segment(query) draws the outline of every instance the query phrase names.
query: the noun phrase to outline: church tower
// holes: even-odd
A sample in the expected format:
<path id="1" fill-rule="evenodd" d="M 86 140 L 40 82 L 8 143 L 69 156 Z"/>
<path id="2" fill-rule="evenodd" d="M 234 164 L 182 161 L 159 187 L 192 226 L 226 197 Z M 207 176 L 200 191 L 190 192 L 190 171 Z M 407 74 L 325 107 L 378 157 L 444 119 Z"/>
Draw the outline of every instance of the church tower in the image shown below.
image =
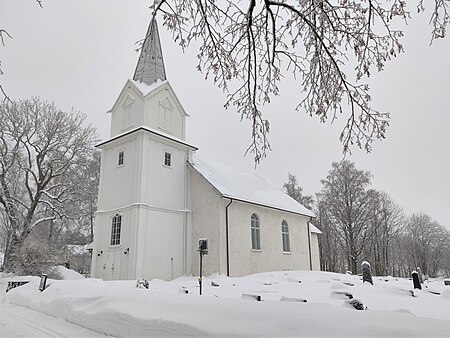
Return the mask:
<path id="1" fill-rule="evenodd" d="M 111 129 L 110 138 L 97 146 L 102 150 L 98 206 L 95 218 L 95 228 L 92 264 L 92 276 L 106 280 L 117 279 L 158 278 L 168 280 L 191 273 L 191 252 L 192 222 L 190 176 L 187 164 L 196 148 L 185 142 L 185 122 L 187 115 L 166 78 L 164 62 L 156 20 L 153 15 L 149 26 L 132 80 L 127 80 L 111 110 Z"/>

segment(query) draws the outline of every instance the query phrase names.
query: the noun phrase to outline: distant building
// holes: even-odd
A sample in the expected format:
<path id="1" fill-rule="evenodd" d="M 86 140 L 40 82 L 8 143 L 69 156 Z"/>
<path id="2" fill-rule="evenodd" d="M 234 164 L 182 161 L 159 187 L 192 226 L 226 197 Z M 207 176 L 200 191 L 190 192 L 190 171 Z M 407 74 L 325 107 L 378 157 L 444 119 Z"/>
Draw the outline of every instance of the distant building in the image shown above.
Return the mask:
<path id="1" fill-rule="evenodd" d="M 133 79 L 127 81 L 111 110 L 111 137 L 98 145 L 102 152 L 99 193 L 92 258 L 92 276 L 105 279 L 158 278 L 168 280 L 184 275 L 199 274 L 198 239 L 208 238 L 208 254 L 203 261 L 205 275 L 217 273 L 235 276 L 274 270 L 319 269 L 319 254 L 317 236 L 320 231 L 309 223 L 315 215 L 262 177 L 234 169 L 224 164 L 202 158 L 196 154 L 197 148 L 185 141 L 185 120 L 188 116 L 166 78 L 156 19 L 152 18 Z"/>

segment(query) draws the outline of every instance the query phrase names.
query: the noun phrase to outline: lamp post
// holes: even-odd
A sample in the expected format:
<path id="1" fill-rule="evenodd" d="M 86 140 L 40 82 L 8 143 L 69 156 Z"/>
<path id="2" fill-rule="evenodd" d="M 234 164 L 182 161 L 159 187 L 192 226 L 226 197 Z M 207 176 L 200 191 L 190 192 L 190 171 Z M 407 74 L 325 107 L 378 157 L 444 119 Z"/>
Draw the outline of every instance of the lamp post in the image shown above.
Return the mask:
<path id="1" fill-rule="evenodd" d="M 202 270 L 203 260 L 203 256 L 208 254 L 208 240 L 206 239 L 199 239 L 199 243 L 198 250 L 200 257 L 199 277 L 199 294 L 202 295 Z"/>

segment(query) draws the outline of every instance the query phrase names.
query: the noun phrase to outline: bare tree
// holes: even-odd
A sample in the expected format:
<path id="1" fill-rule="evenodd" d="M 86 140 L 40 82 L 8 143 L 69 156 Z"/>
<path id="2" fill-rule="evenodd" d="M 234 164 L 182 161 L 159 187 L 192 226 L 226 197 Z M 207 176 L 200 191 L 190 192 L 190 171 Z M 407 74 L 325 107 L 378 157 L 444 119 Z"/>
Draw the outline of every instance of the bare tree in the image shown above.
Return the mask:
<path id="1" fill-rule="evenodd" d="M 321 199 L 319 194 L 317 197 L 314 212 L 316 216 L 314 221 L 316 226 L 320 229 L 322 233 L 319 237 L 320 262 L 322 271 L 345 272 L 347 263 L 345 258 L 345 254 L 337 244 L 339 240 L 337 230 L 333 222 L 327 206 L 326 202 Z"/>
<path id="2" fill-rule="evenodd" d="M 368 220 L 372 235 L 368 241 L 364 249 L 365 259 L 374 263 L 374 273 L 377 275 L 385 275 L 392 274 L 394 261 L 394 239 L 399 233 L 403 225 L 404 219 L 401 208 L 391 199 L 387 193 L 373 190 L 371 194 L 370 204 L 367 206 L 370 214 Z"/>
<path id="3" fill-rule="evenodd" d="M 76 189 L 76 182 L 69 176 L 74 167 L 80 168 L 86 164 L 92 153 L 93 143 L 98 139 L 94 127 L 84 125 L 85 118 L 83 114 L 75 112 L 66 113 L 58 109 L 53 105 L 35 98 L 30 100 L 17 101 L 8 101 L 0 106 L 0 209 L 6 215 L 8 230 L 5 254 L 5 269 L 9 270 L 13 269 L 18 260 L 18 255 L 24 242 L 35 227 L 41 223 L 58 219 L 71 218 L 70 210 L 67 205 L 77 200 Z"/>
<path id="4" fill-rule="evenodd" d="M 409 217 L 406 225 L 404 234 L 407 245 L 409 261 L 409 270 L 414 270 L 419 266 L 425 275 L 429 275 L 433 277 L 437 276 L 439 271 L 443 269 L 445 260 L 445 256 L 448 252 L 450 244 L 450 232 L 444 227 L 439 224 L 426 214 L 421 213 L 419 214 L 414 214 Z"/>
<path id="5" fill-rule="evenodd" d="M 254 154 L 255 161 L 259 162 L 270 148 L 268 139 L 269 121 L 264 118 L 262 107 L 279 94 L 279 85 L 282 78 L 291 75 L 299 81 L 299 102 L 297 109 L 318 117 L 324 123 L 328 118 L 332 121 L 346 111 L 347 122 L 340 136 L 344 153 L 350 152 L 350 146 L 354 144 L 370 152 L 373 140 L 384 138 L 389 121 L 389 114 L 375 109 L 370 104 L 371 98 L 368 84 L 359 82 L 364 76 L 369 77 L 374 70 L 381 71 L 387 61 L 404 51 L 401 41 L 404 31 L 397 29 L 398 21 L 406 23 L 410 17 L 404 0 L 382 1 L 370 0 L 366 1 L 290 0 L 277 1 L 267 0 L 234 1 L 230 0 L 156 0 L 155 12 L 163 12 L 164 24 L 173 34 L 174 39 L 184 49 L 194 41 L 199 41 L 198 64 L 196 68 L 212 80 L 229 95 L 224 107 L 235 106 L 242 119 L 250 119 L 252 126 L 252 141 L 247 151 Z M 443 37 L 449 20 L 448 8 L 449 0 L 437 0 L 434 5 L 431 20 L 433 39 Z M 423 0 L 416 9 L 423 11 Z"/>
<path id="6" fill-rule="evenodd" d="M 288 173 L 288 182 L 286 182 L 283 186 L 284 191 L 291 197 L 298 202 L 311 211 L 313 206 L 314 201 L 312 196 L 303 194 L 303 188 L 299 186 L 296 176 L 290 173 Z"/>
<path id="7" fill-rule="evenodd" d="M 336 231 L 338 243 L 346 256 L 348 267 L 354 274 L 358 272 L 358 262 L 363 251 L 365 242 L 372 234 L 369 221 L 370 217 L 369 205 L 373 195 L 373 191 L 368 191 L 367 188 L 370 183 L 371 173 L 362 170 L 358 170 L 352 162 L 344 160 L 338 163 L 334 162 L 328 176 L 322 181 L 323 189 L 317 196 L 324 204 L 326 208 L 332 224 Z"/>

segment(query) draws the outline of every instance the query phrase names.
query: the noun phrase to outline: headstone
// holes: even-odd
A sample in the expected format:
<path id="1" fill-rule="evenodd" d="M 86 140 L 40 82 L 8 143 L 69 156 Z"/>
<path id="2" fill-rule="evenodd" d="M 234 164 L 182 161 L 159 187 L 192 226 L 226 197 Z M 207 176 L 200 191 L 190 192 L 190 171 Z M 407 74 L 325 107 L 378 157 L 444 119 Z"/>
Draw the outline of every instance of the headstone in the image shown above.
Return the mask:
<path id="1" fill-rule="evenodd" d="M 356 299 L 351 299 L 346 301 L 346 303 L 350 304 L 352 306 L 357 310 L 364 310 L 364 306 L 362 302 L 360 300 Z"/>
<path id="2" fill-rule="evenodd" d="M 414 289 L 420 289 L 420 290 L 422 289 L 419 279 L 417 271 L 413 271 L 412 274 L 413 283 Z"/>
<path id="3" fill-rule="evenodd" d="M 144 279 L 138 279 L 136 284 L 136 288 L 144 289 L 148 289 L 149 288 L 149 284 L 148 280 Z"/>
<path id="4" fill-rule="evenodd" d="M 371 283 L 369 284 L 373 285 L 373 282 L 371 274 L 370 265 L 367 261 L 363 261 L 361 265 L 362 266 L 363 282 L 363 283 L 366 282 Z"/>
<path id="5" fill-rule="evenodd" d="M 280 299 L 280 301 L 289 302 L 301 302 L 306 303 L 307 301 L 306 299 L 298 298 L 288 297 L 282 296 Z"/>
<path id="6" fill-rule="evenodd" d="M 252 299 L 257 301 L 261 301 L 261 297 L 260 295 L 248 294 L 242 294 L 242 298 L 245 299 Z"/>

